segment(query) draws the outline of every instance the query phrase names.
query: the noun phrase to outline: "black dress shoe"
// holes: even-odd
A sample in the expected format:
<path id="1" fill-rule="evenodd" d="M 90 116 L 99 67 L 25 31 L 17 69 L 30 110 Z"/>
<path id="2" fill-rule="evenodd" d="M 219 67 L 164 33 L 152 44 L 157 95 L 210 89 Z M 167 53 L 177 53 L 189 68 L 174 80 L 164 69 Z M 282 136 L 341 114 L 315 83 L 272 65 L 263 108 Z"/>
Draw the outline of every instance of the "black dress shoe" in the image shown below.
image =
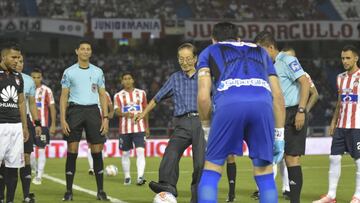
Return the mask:
<path id="1" fill-rule="evenodd" d="M 158 183 L 153 181 L 152 180 L 149 184 L 150 189 L 154 192 L 157 193 L 163 192 L 163 191 L 172 193 L 176 198 L 178 196 L 177 191 L 175 187 L 167 183 Z"/>

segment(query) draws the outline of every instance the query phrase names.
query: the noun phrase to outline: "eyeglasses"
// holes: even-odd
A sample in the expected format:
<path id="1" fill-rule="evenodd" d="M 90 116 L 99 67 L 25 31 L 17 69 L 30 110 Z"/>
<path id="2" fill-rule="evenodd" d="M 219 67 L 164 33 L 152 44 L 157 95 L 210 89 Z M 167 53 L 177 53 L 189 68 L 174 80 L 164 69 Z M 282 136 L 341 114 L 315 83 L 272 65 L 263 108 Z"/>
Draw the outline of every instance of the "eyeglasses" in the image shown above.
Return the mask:
<path id="1" fill-rule="evenodd" d="M 190 56 L 192 57 L 188 56 L 190 57 L 180 57 L 178 58 L 179 62 L 182 62 L 187 61 L 187 62 L 194 59 L 194 57 Z"/>

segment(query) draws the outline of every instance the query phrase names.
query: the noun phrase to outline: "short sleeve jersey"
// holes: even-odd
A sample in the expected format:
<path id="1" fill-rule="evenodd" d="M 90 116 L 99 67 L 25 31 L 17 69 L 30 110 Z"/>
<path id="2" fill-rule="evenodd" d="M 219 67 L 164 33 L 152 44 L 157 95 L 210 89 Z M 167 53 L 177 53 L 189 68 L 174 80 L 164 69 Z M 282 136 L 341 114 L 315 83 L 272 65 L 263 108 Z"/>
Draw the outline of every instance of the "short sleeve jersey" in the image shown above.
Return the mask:
<path id="1" fill-rule="evenodd" d="M 88 68 L 80 68 L 78 62 L 65 70 L 61 82 L 62 88 L 69 88 L 69 97 L 68 101 L 75 103 L 79 105 L 97 105 L 99 96 L 98 91 L 99 88 L 105 88 L 105 81 L 103 71 L 98 67 L 94 65 L 90 64 Z"/>
<path id="2" fill-rule="evenodd" d="M 24 83 L 23 84 L 23 79 L 20 73 L 16 72 L 12 72 L 6 73 L 5 71 L 1 70 L 0 71 L 0 123 L 20 123 L 21 121 L 19 108 L 18 104 L 19 94 L 23 93 Z"/>
<path id="3" fill-rule="evenodd" d="M 27 75 L 28 74 L 21 73 L 22 77 L 23 77 L 24 85 L 24 92 L 26 107 L 26 113 L 29 114 L 30 114 L 29 105 L 29 97 L 35 97 L 36 89 L 35 83 L 34 82 L 31 76 Z"/>
<path id="4" fill-rule="evenodd" d="M 197 69 L 205 68 L 209 68 L 214 82 L 213 103 L 215 107 L 230 104 L 239 101 L 264 101 L 272 105 L 272 98 L 268 75 L 276 75 L 276 73 L 272 62 L 265 50 L 253 43 L 237 42 L 221 42 L 211 45 L 201 52 L 198 62 Z"/>
<path id="5" fill-rule="evenodd" d="M 54 99 L 52 90 L 47 86 L 43 84 L 40 87 L 36 88 L 36 94 L 35 96 L 36 104 L 38 111 L 38 116 L 41 122 L 41 125 L 44 127 L 48 127 L 49 119 L 49 109 L 50 105 L 55 104 L 55 100 Z"/>
<path id="6" fill-rule="evenodd" d="M 296 80 L 302 76 L 303 75 L 305 75 L 305 73 L 299 62 L 297 58 L 286 54 L 284 52 L 280 52 L 277 56 L 275 60 L 275 68 L 278 75 L 281 87 L 285 100 L 285 105 L 286 107 L 295 106 L 299 104 L 300 98 L 300 86 Z"/>
<path id="7" fill-rule="evenodd" d="M 147 102 L 146 94 L 144 90 L 139 89 L 135 88 L 135 89 L 129 92 L 124 89 L 114 95 L 114 109 L 120 109 L 120 112 L 125 113 L 131 113 L 135 115 L 141 113 L 146 108 Z M 131 118 L 121 117 L 119 119 L 119 133 L 121 134 L 125 134 L 143 132 L 145 131 L 147 126 L 146 127 L 145 119 L 142 119 L 138 122 L 133 122 L 135 121 Z"/>

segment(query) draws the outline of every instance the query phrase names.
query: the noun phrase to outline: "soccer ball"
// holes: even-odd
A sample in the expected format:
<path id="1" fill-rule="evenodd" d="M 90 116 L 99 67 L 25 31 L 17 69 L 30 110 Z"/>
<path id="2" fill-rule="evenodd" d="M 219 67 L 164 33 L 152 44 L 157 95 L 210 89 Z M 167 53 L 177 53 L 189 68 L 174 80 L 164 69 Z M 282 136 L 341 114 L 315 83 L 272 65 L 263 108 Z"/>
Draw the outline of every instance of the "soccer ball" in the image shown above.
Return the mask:
<path id="1" fill-rule="evenodd" d="M 107 167 L 106 165 L 105 171 L 105 175 L 110 176 L 116 176 L 118 173 L 118 168 L 114 165 L 108 165 Z"/>
<path id="2" fill-rule="evenodd" d="M 154 198 L 153 203 L 177 203 L 177 201 L 174 195 L 168 192 L 161 192 L 157 194 L 156 194 Z"/>

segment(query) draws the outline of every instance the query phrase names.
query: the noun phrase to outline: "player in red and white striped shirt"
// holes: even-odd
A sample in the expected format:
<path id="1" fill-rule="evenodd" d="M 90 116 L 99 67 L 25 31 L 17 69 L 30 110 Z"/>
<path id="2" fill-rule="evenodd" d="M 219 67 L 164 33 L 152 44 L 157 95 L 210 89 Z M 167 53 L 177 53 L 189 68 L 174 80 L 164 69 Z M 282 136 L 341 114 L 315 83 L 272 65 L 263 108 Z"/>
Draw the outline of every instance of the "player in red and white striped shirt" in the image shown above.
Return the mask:
<path id="1" fill-rule="evenodd" d="M 35 145 L 39 148 L 38 153 L 38 159 L 37 164 L 34 154 L 31 157 L 32 163 L 31 165 L 35 166 L 36 172 L 36 176 L 32 182 L 37 185 L 41 185 L 42 174 L 43 176 L 46 161 L 45 150 L 46 145 L 49 144 L 50 137 L 49 133 L 53 135 L 55 134 L 56 126 L 56 111 L 54 97 L 51 89 L 42 83 L 42 71 L 39 69 L 34 69 L 31 74 L 32 77 L 35 83 L 36 87 L 35 99 L 39 117 L 41 122 L 42 130 L 42 135 L 39 137 L 34 137 L 34 141 Z M 49 109 L 50 110 L 50 114 L 51 122 L 49 129 Z"/>
<path id="2" fill-rule="evenodd" d="M 134 115 L 141 113 L 145 108 L 147 104 L 146 94 L 144 90 L 138 89 L 134 87 L 134 79 L 131 73 L 124 73 L 121 78 L 121 83 L 124 89 L 123 89 L 114 96 L 114 106 L 115 112 L 119 117 L 119 148 L 123 151 L 122 156 L 122 164 L 125 177 L 124 185 L 128 185 L 131 184 L 130 171 L 130 149 L 132 149 L 134 144 L 136 149 L 137 161 L 137 173 L 138 177 L 137 181 L 137 185 L 143 185 L 146 181 L 143 176 L 144 176 L 145 164 L 145 156 L 144 152 L 145 144 L 145 135 L 148 136 L 149 134 L 148 122 L 148 118 L 142 119 L 138 122 L 134 122 Z"/>
<path id="3" fill-rule="evenodd" d="M 337 79 L 338 99 L 335 111 L 329 129 L 329 134 L 333 136 L 331 148 L 329 175 L 329 186 L 328 193 L 318 200 L 312 203 L 332 203 L 336 202 L 336 191 L 341 172 L 341 158 L 345 151 L 347 151 L 355 161 L 357 167 L 356 176 L 356 187 L 355 192 L 350 203 L 360 203 L 360 107 L 359 100 L 360 90 L 359 86 L 360 74 L 360 70 L 357 64 L 359 60 L 359 53 L 355 46 L 349 45 L 342 48 L 341 57 L 343 66 L 346 71 L 338 75 Z"/>

